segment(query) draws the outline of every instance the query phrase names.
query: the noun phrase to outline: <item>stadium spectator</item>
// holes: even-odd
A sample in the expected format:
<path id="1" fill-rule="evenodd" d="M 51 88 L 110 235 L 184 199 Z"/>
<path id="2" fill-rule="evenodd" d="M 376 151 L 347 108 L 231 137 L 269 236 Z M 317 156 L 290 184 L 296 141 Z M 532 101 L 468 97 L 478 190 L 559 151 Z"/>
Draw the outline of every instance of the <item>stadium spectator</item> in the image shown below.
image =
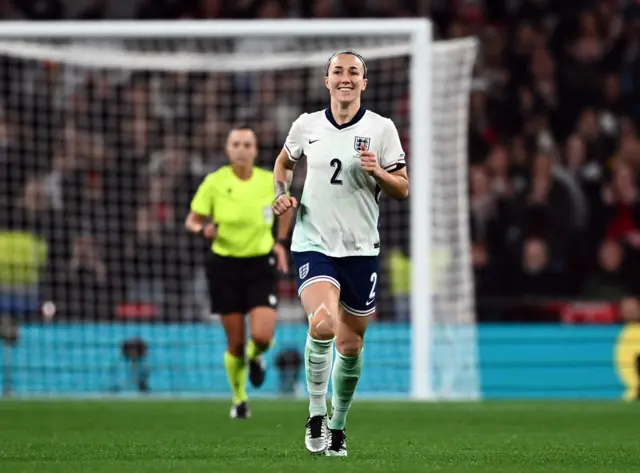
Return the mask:
<path id="1" fill-rule="evenodd" d="M 552 260 L 550 253 L 550 246 L 547 241 L 538 237 L 532 237 L 525 240 L 523 246 L 521 256 L 521 266 L 516 270 L 512 288 L 513 295 L 521 297 L 550 297 L 562 294 L 562 281 L 564 277 L 560 268 Z"/>
<path id="2" fill-rule="evenodd" d="M 627 297 L 622 300 L 620 304 L 620 313 L 621 317 L 624 322 L 632 323 L 636 324 L 640 322 L 640 302 L 637 298 Z"/>
<path id="3" fill-rule="evenodd" d="M 598 250 L 597 266 L 596 270 L 587 277 L 583 289 L 583 295 L 585 298 L 603 301 L 614 301 L 616 302 L 629 295 L 629 285 L 628 280 L 629 274 L 625 274 L 626 268 L 623 267 L 624 255 L 624 249 L 617 240 L 608 239 L 602 242 Z"/>
<path id="4" fill-rule="evenodd" d="M 500 268 L 498 264 L 491 259 L 490 252 L 487 248 L 486 244 L 477 241 L 472 245 L 471 252 L 471 256 L 473 268 L 475 293 L 479 298 L 494 297 L 499 296 L 503 290 L 503 282 L 500 276 Z"/>
<path id="5" fill-rule="evenodd" d="M 89 233 L 77 235 L 72 244 L 71 257 L 66 266 L 56 277 L 62 284 L 58 284 L 58 291 L 62 294 L 55 298 L 57 310 L 67 317 L 88 320 L 103 320 L 110 317 L 113 301 L 110 300 L 111 292 L 108 288 L 109 275 L 105 264 L 100 254 L 100 250 L 95 238 Z"/>
<path id="6" fill-rule="evenodd" d="M 150 204 L 139 207 L 132 236 L 126 244 L 126 257 L 131 263 L 131 270 L 127 300 L 131 302 L 154 305 L 159 309 L 164 306 L 164 283 L 160 269 L 163 257 L 163 233 L 160 227 L 161 223 Z M 160 183 L 152 183 L 151 188 L 162 184 Z"/>

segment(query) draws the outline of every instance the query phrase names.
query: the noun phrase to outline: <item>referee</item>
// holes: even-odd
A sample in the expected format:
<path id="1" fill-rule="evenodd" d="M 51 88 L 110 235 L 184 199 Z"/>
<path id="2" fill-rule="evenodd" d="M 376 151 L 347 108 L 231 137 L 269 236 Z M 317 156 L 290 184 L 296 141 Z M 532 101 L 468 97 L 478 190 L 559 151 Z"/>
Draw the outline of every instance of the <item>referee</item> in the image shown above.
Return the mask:
<path id="1" fill-rule="evenodd" d="M 230 164 L 206 176 L 193 198 L 185 225 L 188 231 L 212 240 L 211 252 L 208 256 L 206 266 L 211 312 L 220 315 L 227 339 L 227 350 L 224 356 L 224 362 L 233 400 L 231 418 L 246 418 L 250 415 L 246 390 L 247 370 L 252 386 L 261 387 L 265 377 L 265 364 L 261 355 L 272 346 L 276 321 L 276 295 L 277 269 L 287 273 L 287 257 L 285 247 L 282 243 L 288 236 L 292 221 L 292 211 L 278 218 L 278 242 L 274 242 L 272 205 L 275 199 L 273 173 L 254 166 L 257 153 L 257 137 L 249 126 L 238 126 L 231 130 L 227 138 L 226 151 Z M 245 314 L 249 315 L 249 340 L 245 345 Z"/>

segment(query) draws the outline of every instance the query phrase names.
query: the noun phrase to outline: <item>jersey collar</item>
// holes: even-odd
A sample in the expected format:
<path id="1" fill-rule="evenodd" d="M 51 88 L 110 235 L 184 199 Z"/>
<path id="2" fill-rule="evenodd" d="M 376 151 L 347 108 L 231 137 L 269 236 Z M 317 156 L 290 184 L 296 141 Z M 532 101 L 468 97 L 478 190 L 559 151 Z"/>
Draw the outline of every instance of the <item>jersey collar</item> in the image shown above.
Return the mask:
<path id="1" fill-rule="evenodd" d="M 327 119 L 333 126 L 339 130 L 352 126 L 359 122 L 363 117 L 365 115 L 366 109 L 361 105 L 358 111 L 350 121 L 343 124 L 338 124 L 335 120 L 331 112 L 330 106 L 325 109 L 325 115 Z"/>

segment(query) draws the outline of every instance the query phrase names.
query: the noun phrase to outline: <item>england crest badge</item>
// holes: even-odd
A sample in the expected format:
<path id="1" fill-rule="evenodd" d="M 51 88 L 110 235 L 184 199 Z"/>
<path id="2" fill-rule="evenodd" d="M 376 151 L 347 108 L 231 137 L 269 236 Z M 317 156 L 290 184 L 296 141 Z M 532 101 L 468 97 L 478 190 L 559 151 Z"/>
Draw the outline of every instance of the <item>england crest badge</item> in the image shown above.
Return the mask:
<path id="1" fill-rule="evenodd" d="M 370 143 L 371 139 L 366 137 L 364 137 L 356 136 L 354 140 L 354 147 L 357 152 L 361 152 L 362 150 L 362 146 L 363 144 L 368 151 L 370 148 Z"/>
<path id="2" fill-rule="evenodd" d="M 299 275 L 300 279 L 305 279 L 309 272 L 309 263 L 306 263 L 300 267 L 299 270 Z"/>

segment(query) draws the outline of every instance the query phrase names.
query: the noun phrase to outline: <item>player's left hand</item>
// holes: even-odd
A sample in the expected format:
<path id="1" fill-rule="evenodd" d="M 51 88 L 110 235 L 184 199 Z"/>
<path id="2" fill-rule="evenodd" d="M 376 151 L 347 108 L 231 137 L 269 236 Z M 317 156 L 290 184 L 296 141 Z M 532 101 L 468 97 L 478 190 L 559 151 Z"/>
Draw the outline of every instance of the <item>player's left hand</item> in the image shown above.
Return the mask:
<path id="1" fill-rule="evenodd" d="M 288 266 L 287 253 L 285 247 L 280 243 L 276 243 L 273 248 L 273 250 L 276 256 L 277 262 L 277 269 L 283 273 L 288 273 Z"/>
<path id="2" fill-rule="evenodd" d="M 381 168 L 380 167 L 377 158 L 376 153 L 371 151 L 367 150 L 365 145 L 362 143 L 361 150 L 361 166 L 364 171 L 368 174 L 375 177 L 378 173 Z"/>

